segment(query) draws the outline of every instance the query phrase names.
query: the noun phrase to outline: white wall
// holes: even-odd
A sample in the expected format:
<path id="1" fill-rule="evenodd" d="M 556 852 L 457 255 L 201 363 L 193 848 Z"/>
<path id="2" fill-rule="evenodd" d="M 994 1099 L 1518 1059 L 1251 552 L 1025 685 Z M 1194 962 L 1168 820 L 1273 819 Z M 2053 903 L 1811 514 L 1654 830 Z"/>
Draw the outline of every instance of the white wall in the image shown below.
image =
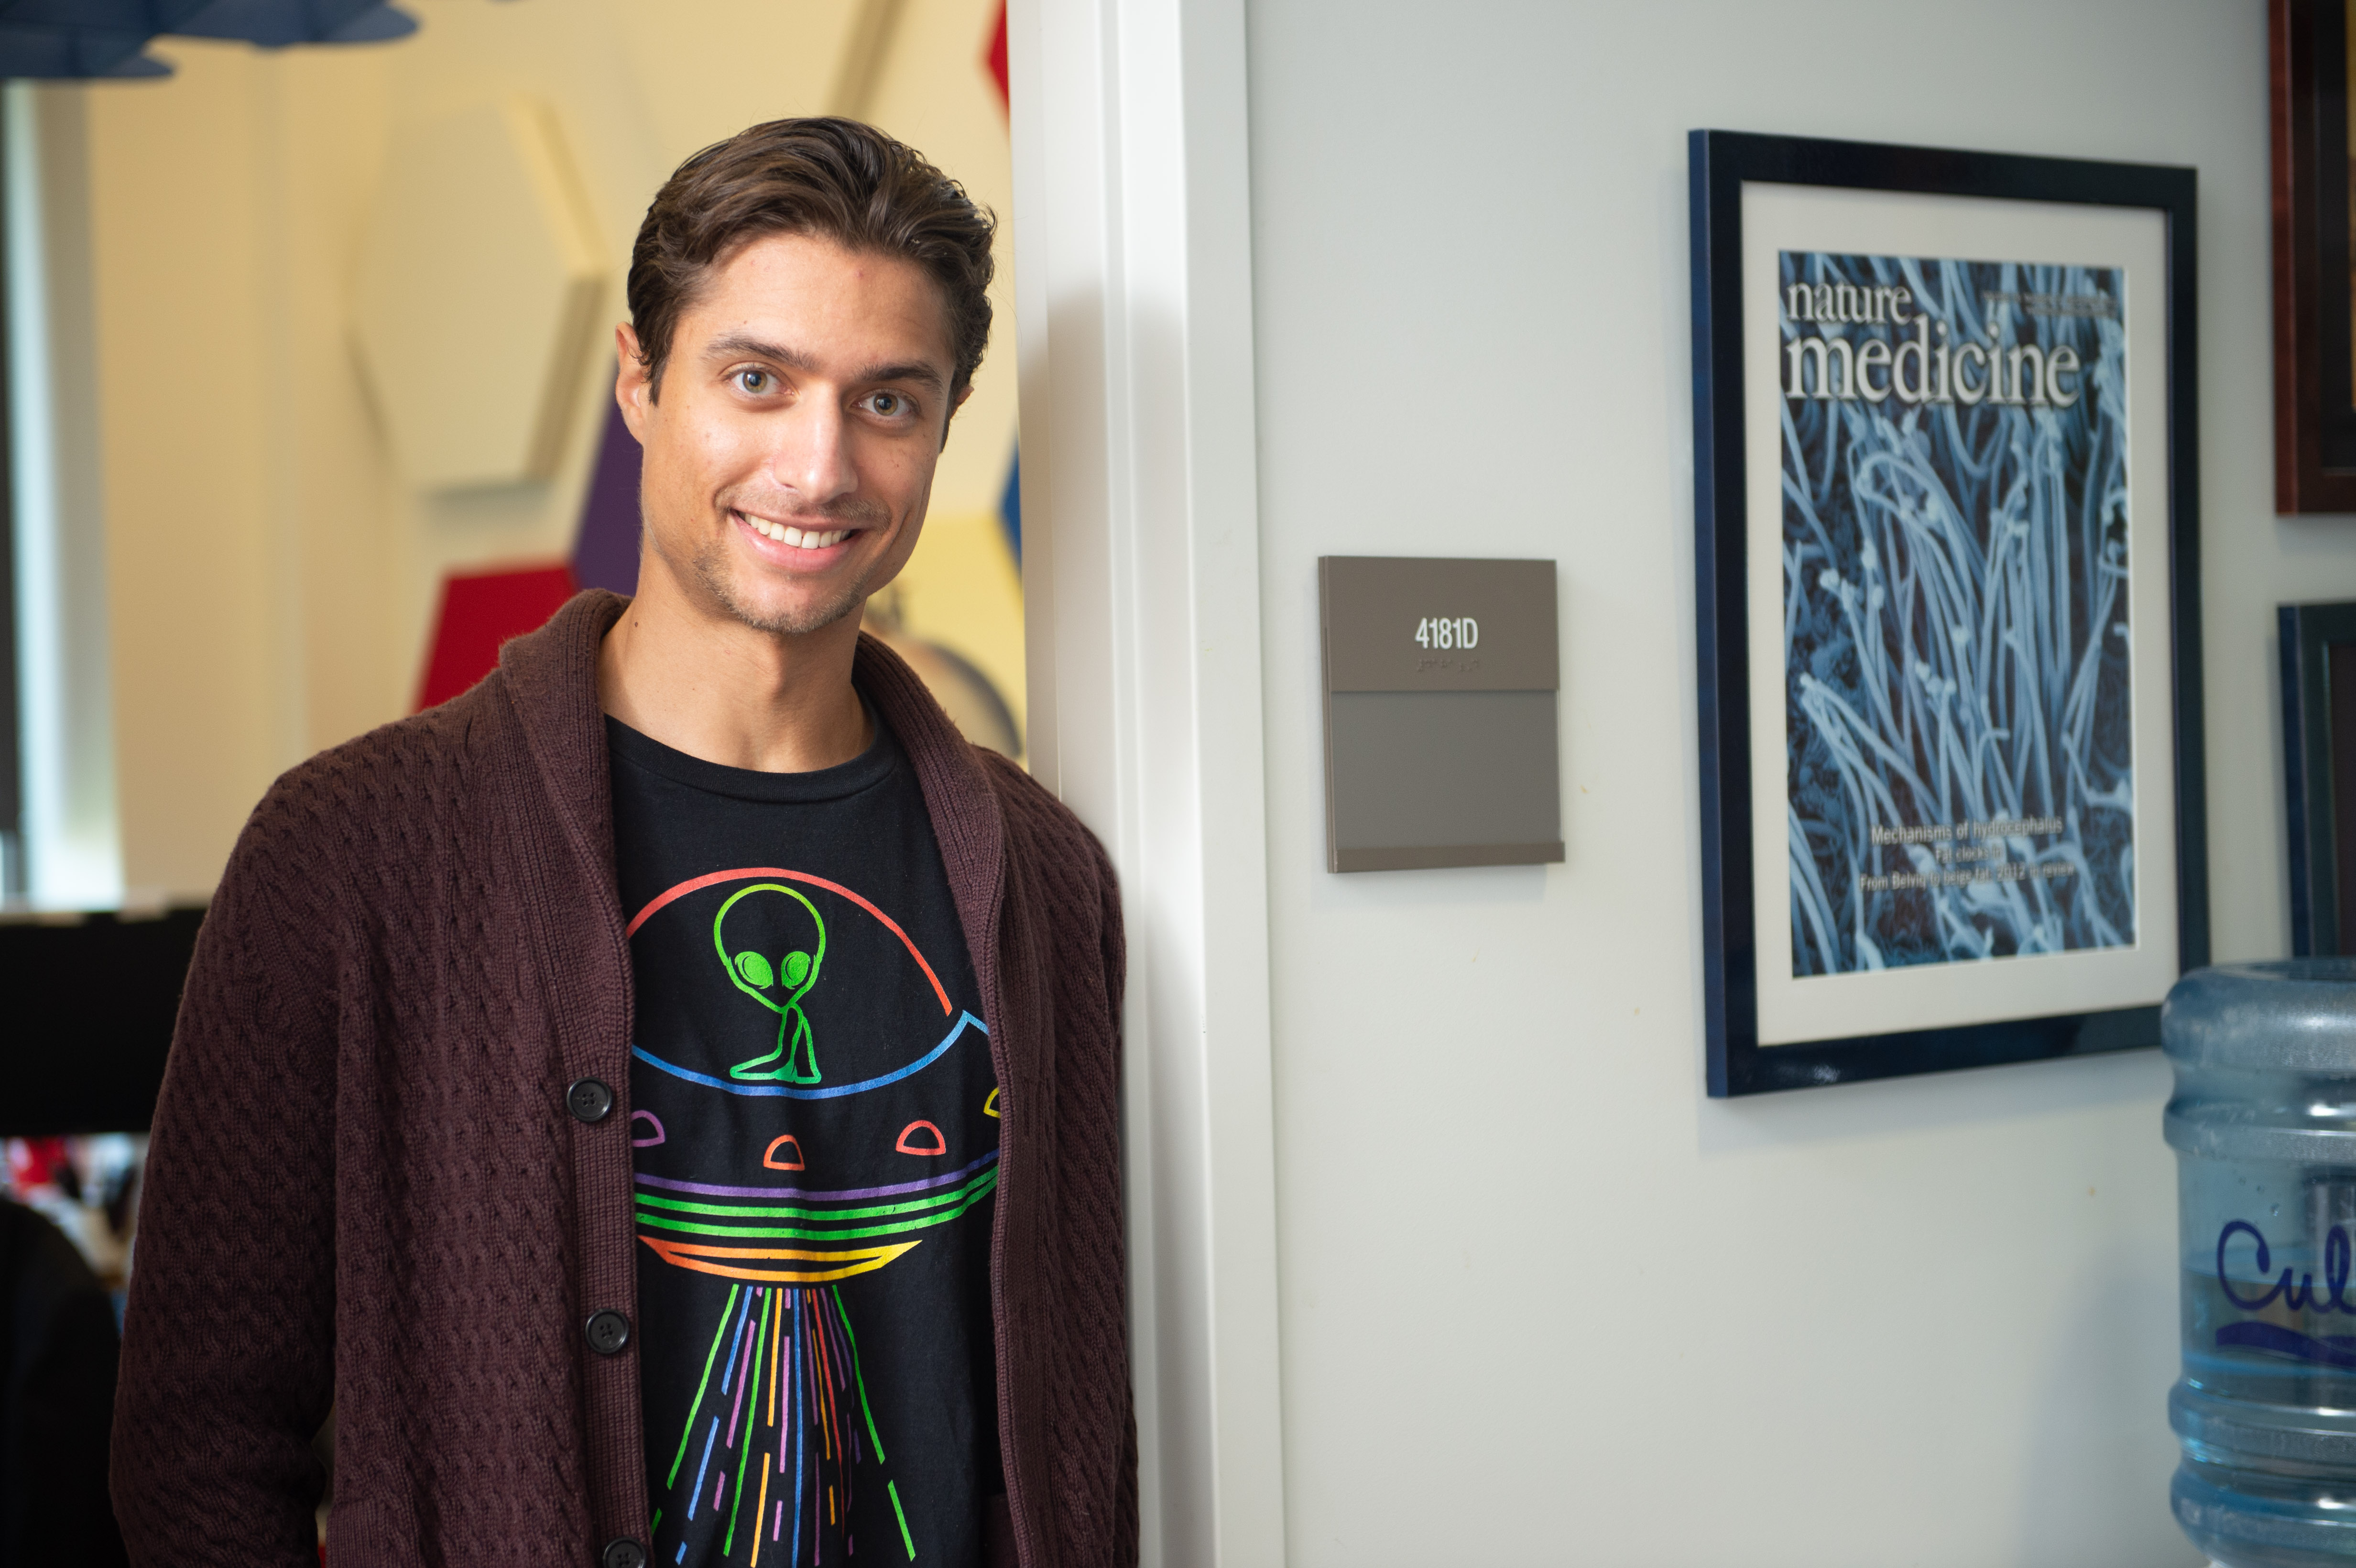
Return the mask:
<path id="1" fill-rule="evenodd" d="M 2279 600 L 2356 596 L 2356 522 L 2271 517 L 2265 9 L 2256 0 L 2078 0 L 2066 4 L 1419 4 L 1407 0 L 1254 0 L 1249 50 L 1278 1193 L 1289 1561 L 1298 1568 L 1447 1563 L 2085 1568 L 2198 1563 L 2169 1519 L 2165 1392 L 2175 1371 L 2174 1183 L 2158 1122 L 2168 1078 L 2155 1052 L 1710 1104 L 1701 1069 L 1686 131 L 1704 126 L 2190 165 L 2199 168 L 2201 483 L 2214 925 L 2219 956 L 2277 955 L 2287 944 L 2272 611 Z M 1313 559 L 1322 553 L 1543 555 L 1561 562 L 1565 866 L 1335 877 L 1323 868 Z"/>

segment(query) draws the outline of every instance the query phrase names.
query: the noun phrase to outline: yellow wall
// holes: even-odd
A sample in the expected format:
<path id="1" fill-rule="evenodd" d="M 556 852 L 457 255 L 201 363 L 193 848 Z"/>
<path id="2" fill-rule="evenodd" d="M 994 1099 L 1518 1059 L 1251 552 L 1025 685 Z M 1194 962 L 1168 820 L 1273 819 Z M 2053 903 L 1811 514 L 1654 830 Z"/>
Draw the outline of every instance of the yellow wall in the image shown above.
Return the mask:
<path id="1" fill-rule="evenodd" d="M 917 146 L 1004 216 L 1011 192 L 1004 121 L 983 62 L 993 0 L 899 0 L 861 105 L 840 101 L 862 77 L 844 69 L 879 18 L 875 0 L 413 0 L 421 34 L 394 45 L 264 53 L 243 46 L 159 39 L 174 80 L 83 87 L 90 142 L 96 328 L 125 878 L 134 888 L 197 893 L 211 885 L 244 815 L 272 776 L 304 755 L 403 713 L 413 693 L 442 573 L 455 568 L 567 556 L 609 387 L 610 358 L 592 357 L 557 476 L 545 483 L 434 496 L 411 489 L 393 469 L 350 343 L 348 294 L 389 130 L 404 121 L 521 91 L 549 105 L 587 190 L 610 268 L 603 319 L 619 319 L 628 246 L 652 189 L 690 152 L 761 118 L 851 108 Z M 995 347 L 942 459 L 927 536 L 904 578 L 899 605 L 908 633 L 945 643 L 981 667 L 1023 713 L 1019 590 L 992 520 L 1015 431 L 1010 245 L 1002 245 Z M 454 397 L 500 398 L 505 388 L 455 386 Z"/>

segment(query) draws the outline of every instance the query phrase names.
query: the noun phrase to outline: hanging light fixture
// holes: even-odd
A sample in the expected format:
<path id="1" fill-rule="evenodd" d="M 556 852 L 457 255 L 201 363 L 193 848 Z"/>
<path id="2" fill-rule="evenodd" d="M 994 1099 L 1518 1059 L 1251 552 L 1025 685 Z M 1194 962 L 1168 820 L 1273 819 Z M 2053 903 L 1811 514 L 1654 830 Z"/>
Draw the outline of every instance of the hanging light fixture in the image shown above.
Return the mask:
<path id="1" fill-rule="evenodd" d="M 269 49 L 310 43 L 353 44 L 386 41 L 408 36 L 418 28 L 414 18 L 383 0 L 0 0 L 0 77 L 59 80 L 157 78 L 170 75 L 170 66 L 144 53 L 146 44 L 158 35 L 242 40 Z"/>

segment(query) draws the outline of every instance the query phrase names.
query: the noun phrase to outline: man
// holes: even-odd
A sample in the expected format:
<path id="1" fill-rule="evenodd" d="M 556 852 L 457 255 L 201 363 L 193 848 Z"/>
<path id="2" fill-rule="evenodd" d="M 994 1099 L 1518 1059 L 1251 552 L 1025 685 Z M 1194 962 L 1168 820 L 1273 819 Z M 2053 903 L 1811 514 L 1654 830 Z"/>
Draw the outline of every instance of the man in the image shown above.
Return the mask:
<path id="1" fill-rule="evenodd" d="M 1009 762 L 965 744 L 904 665 L 857 628 L 862 602 L 898 572 L 918 539 L 936 459 L 987 340 L 991 220 L 909 149 L 851 122 L 806 119 L 758 126 L 688 161 L 655 197 L 635 248 L 616 396 L 645 453 L 638 595 L 581 594 L 465 697 L 315 758 L 274 785 L 241 837 L 200 939 L 157 1115 L 115 1432 L 114 1495 L 135 1563 L 180 1565 L 305 1563 L 320 1481 L 310 1439 L 334 1409 L 336 1468 L 327 1553 L 337 1568 L 370 1563 L 1118 1565 L 1136 1560 L 1134 1436 L 1127 1381 L 1115 1094 L 1122 933 L 1109 865 L 1082 827 Z"/>

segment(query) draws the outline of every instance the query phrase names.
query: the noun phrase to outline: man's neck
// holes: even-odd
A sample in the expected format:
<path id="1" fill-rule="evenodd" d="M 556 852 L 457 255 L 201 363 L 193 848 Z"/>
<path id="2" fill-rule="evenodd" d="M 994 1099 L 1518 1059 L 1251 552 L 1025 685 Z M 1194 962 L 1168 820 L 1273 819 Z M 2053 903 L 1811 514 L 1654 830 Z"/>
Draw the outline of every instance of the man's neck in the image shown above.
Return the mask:
<path id="1" fill-rule="evenodd" d="M 648 584 L 611 628 L 601 645 L 597 680 L 600 706 L 606 714 L 669 747 L 708 762 L 749 770 L 780 773 L 814 771 L 849 762 L 862 752 L 873 739 L 870 722 L 850 678 L 859 627 L 856 614 L 807 635 L 788 635 L 761 632 L 721 612 L 689 603 L 682 595 Z"/>

